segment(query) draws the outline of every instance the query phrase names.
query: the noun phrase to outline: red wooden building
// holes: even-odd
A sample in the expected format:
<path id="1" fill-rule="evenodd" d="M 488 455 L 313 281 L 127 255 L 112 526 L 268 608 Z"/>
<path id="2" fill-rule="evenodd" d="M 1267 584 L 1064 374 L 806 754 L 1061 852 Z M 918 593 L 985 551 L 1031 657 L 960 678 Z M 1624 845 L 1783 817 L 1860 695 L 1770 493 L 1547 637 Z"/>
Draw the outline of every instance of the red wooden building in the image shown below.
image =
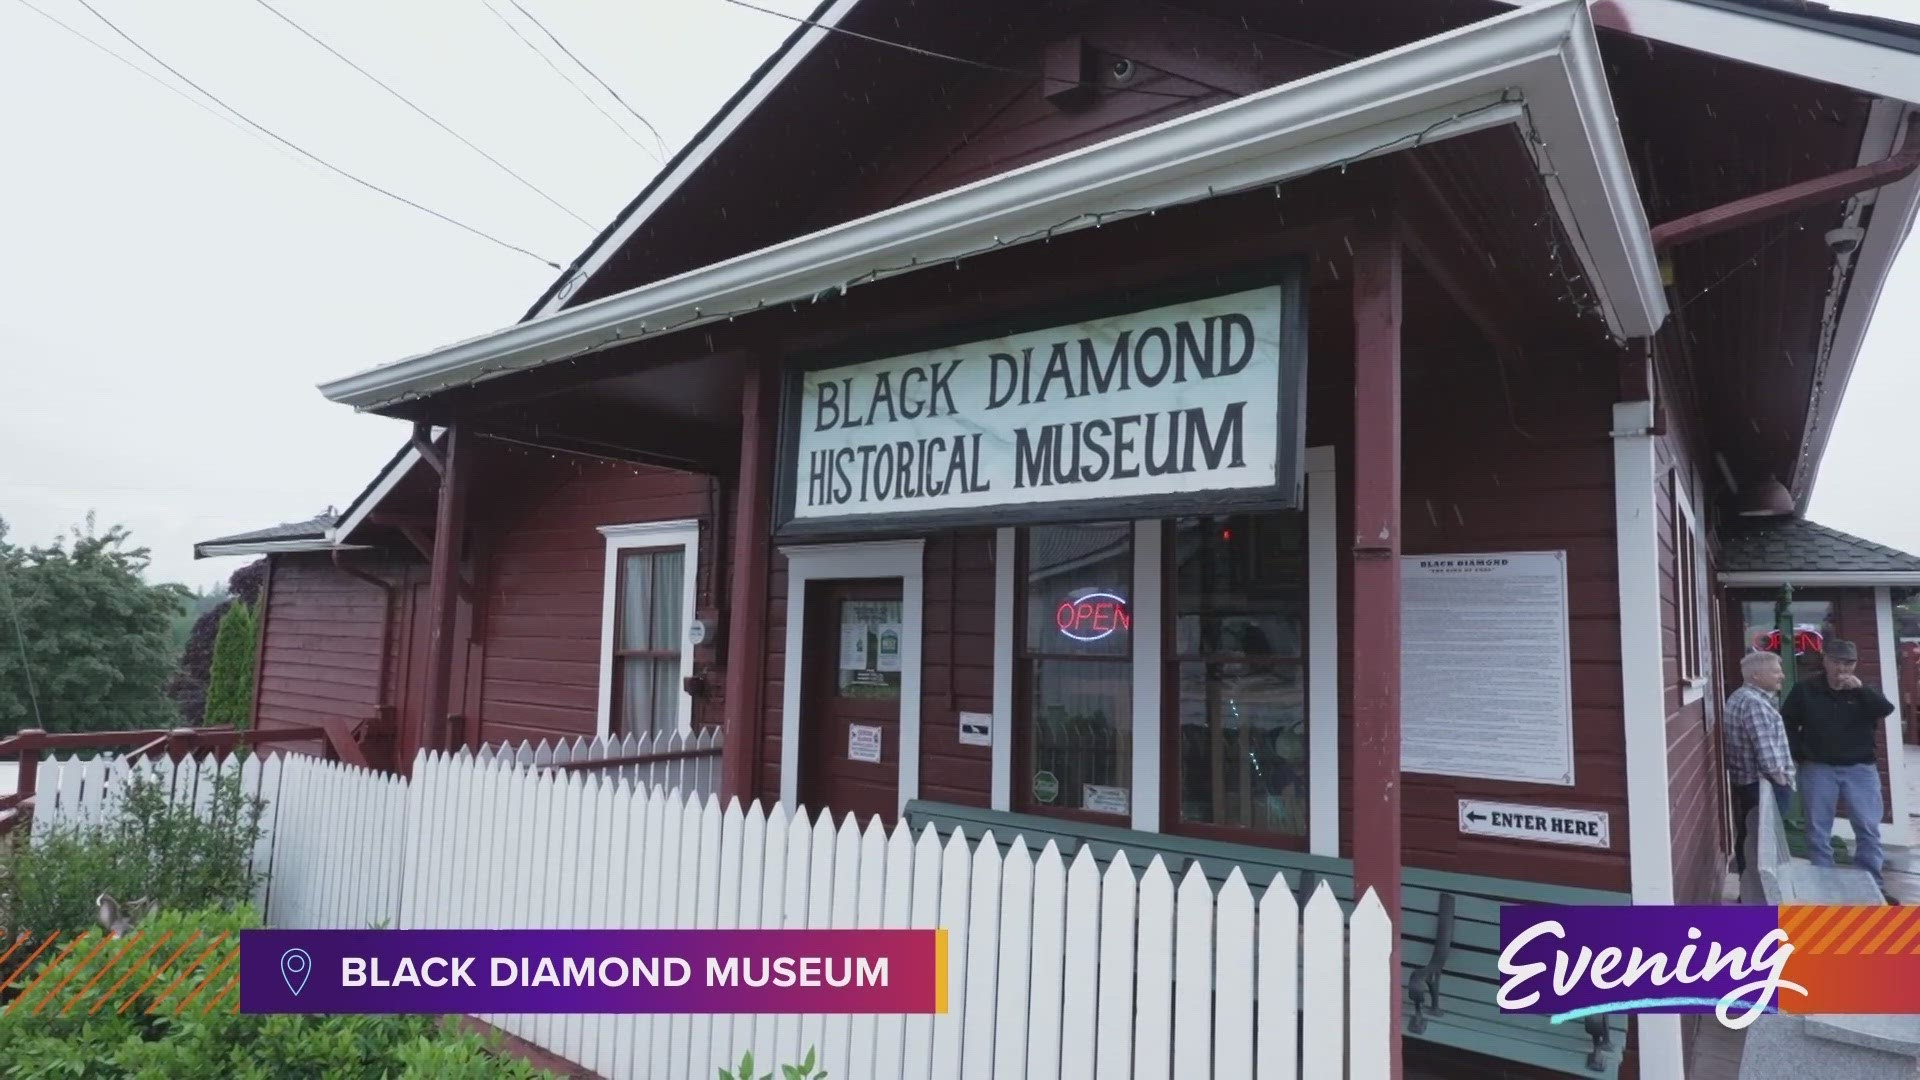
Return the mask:
<path id="1" fill-rule="evenodd" d="M 1692 1021 L 1655 1016 L 1584 1032 L 1522 1024 L 1490 1007 L 1487 912 L 1515 899 L 1717 903 L 1729 863 L 1715 702 L 1728 655 L 1715 529 L 1771 478 L 1803 509 L 1863 332 L 1920 199 L 1908 122 L 1920 97 L 1920 35 L 1908 27 L 1772 0 L 1576 0 L 966 4 L 828 0 L 513 327 L 327 383 L 330 400 L 414 423 L 414 440 L 336 522 L 303 538 L 224 544 L 273 554 L 257 713 L 261 726 L 347 712 L 403 767 L 420 747 L 724 725 L 726 793 L 919 820 L 1094 831 L 1373 886 L 1401 916 L 1408 975 L 1436 974 L 1441 1012 L 1413 996 L 1405 1006 L 1406 1060 L 1446 1075 L 1683 1076 Z"/>

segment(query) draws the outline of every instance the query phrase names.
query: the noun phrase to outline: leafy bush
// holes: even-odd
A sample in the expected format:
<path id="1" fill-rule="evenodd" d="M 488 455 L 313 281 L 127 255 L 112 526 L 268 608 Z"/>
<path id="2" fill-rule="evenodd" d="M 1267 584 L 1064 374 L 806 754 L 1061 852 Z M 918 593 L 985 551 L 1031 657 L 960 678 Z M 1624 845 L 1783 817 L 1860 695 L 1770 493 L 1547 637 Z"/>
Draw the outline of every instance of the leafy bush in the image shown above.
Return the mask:
<path id="1" fill-rule="evenodd" d="M 22 1080 L 55 1076 L 80 1080 L 131 1077 L 164 1077 L 188 1080 L 276 1080 L 283 1077 L 376 1076 L 426 1080 L 532 1080 L 549 1075 L 516 1060 L 492 1057 L 480 1036 L 451 1030 L 435 1016 L 243 1015 L 237 1012 L 238 984 L 232 957 L 241 931 L 258 925 L 250 908 L 227 911 L 161 912 L 119 942 L 88 934 L 63 955 L 57 944 L 44 953 L 50 957 L 16 979 L 20 999 L 0 1012 L 0 1077 Z"/>
<path id="2" fill-rule="evenodd" d="M 31 827 L 31 842 L 17 834 L 0 858 L 0 926 L 35 933 L 84 930 L 96 925 L 96 899 L 103 891 L 123 901 L 149 897 L 159 909 L 217 907 L 249 902 L 258 879 L 248 864 L 261 831 L 262 801 L 245 793 L 237 769 L 230 769 L 216 779 L 203 776 L 200 783 L 212 785 L 203 810 L 196 811 L 193 791 L 171 792 L 165 779 L 136 767 L 120 773 L 120 797 L 105 820 L 89 824 Z"/>
<path id="3" fill-rule="evenodd" d="M 251 719 L 257 640 L 256 608 L 244 601 L 235 601 L 220 619 L 214 646 L 204 713 L 205 723 L 214 726 L 228 726 L 244 729 Z"/>
<path id="4" fill-rule="evenodd" d="M 816 1049 L 811 1046 L 801 1064 L 780 1066 L 781 1080 L 826 1080 L 828 1074 L 823 1070 L 816 1070 Z M 772 1080 L 773 1074 L 768 1072 L 755 1077 L 755 1063 L 751 1052 L 744 1052 L 736 1070 L 718 1069 L 718 1080 Z"/>

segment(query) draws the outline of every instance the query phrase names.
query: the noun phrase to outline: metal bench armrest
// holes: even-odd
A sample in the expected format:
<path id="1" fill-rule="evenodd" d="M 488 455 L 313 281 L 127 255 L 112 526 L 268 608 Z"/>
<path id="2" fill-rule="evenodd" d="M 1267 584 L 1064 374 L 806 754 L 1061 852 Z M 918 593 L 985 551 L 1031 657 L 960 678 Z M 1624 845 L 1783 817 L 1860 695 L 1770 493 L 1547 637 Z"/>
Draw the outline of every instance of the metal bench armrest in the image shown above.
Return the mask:
<path id="1" fill-rule="evenodd" d="M 1455 897 L 1453 893 L 1442 893 L 1439 898 L 1436 920 L 1436 931 L 1430 957 L 1427 963 L 1409 975 L 1408 984 L 1409 1011 L 1407 1021 L 1409 1033 L 1420 1034 L 1426 1030 L 1428 1015 L 1441 1015 L 1439 984 L 1450 952 L 1453 932 Z"/>

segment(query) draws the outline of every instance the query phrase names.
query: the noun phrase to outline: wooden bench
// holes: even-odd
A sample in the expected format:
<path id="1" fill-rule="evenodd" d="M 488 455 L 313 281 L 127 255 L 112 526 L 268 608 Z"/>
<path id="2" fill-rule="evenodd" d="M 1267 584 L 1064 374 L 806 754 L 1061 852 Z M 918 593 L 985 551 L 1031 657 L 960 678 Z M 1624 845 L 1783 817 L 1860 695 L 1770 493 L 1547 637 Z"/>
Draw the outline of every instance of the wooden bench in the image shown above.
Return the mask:
<path id="1" fill-rule="evenodd" d="M 1630 903 L 1629 894 L 1407 868 L 1403 870 L 1402 974 L 1408 997 L 1404 1015 L 1408 1037 L 1571 1076 L 1617 1078 L 1625 1023 L 1620 1016 L 1594 1016 L 1579 1024 L 1552 1024 L 1546 1015 L 1505 1013 L 1497 1007 L 1500 908 L 1508 904 L 1610 905 Z M 1003 848 L 1019 835 L 1035 853 L 1051 840 L 1065 859 L 1072 859 L 1084 844 L 1102 865 L 1123 849 L 1134 866 L 1144 866 L 1158 855 L 1176 880 L 1196 861 L 1217 888 L 1237 866 L 1257 895 L 1281 875 L 1303 905 L 1322 880 L 1348 910 L 1354 902 L 1351 861 L 1292 851 L 1153 833 L 1042 816 L 918 800 L 907 803 L 906 818 L 916 834 L 930 824 L 943 839 L 957 827 L 974 840 L 989 832 Z"/>

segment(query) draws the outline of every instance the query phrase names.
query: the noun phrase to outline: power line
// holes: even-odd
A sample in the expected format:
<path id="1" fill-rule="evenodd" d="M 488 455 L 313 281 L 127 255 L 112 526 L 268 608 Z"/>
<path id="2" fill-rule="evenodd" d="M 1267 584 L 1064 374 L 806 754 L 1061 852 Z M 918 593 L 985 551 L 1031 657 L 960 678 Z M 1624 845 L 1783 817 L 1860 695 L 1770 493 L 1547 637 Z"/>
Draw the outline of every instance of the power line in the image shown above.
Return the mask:
<path id="1" fill-rule="evenodd" d="M 77 0 L 80 4 L 120 37 L 156 63 L 203 95 L 217 103 L 247 124 L 307 158 L 353 182 L 411 207 L 497 245 L 533 258 L 558 271 L 560 266 L 530 250 L 511 243 L 359 177 L 311 152 L 259 123 L 210 92 L 159 57 L 103 15 L 87 0 Z"/>
<path id="2" fill-rule="evenodd" d="M 260 6 L 384 90 L 389 94 L 484 158 L 511 177 L 555 207 L 589 228 L 594 228 L 593 223 L 560 202 L 548 193 L 428 112 L 422 107 L 333 47 L 288 15 L 272 6 L 267 0 L 254 0 Z"/>
<path id="3" fill-rule="evenodd" d="M 666 142 L 656 127 L 641 114 L 591 68 L 582 61 L 544 24 L 517 0 L 509 0 L 513 7 L 540 29 L 563 53 L 591 77 L 617 101 L 637 120 L 651 132 L 660 145 L 663 155 L 666 149 Z"/>
<path id="4" fill-rule="evenodd" d="M 834 26 L 760 6 L 745 0 L 725 0 L 730 4 L 806 26 L 844 35 L 855 39 L 904 51 L 926 57 L 964 65 L 981 70 L 1036 80 L 1042 79 L 1095 89 L 1107 89 L 1150 96 L 1188 100 L 1207 95 L 1152 90 L 1125 86 L 1109 86 L 1099 83 L 1074 82 L 1026 70 L 1004 66 L 939 52 Z"/>
<path id="5" fill-rule="evenodd" d="M 22 668 L 35 718 L 36 727 L 44 728 L 45 724 L 41 716 L 39 702 L 33 680 L 23 631 L 21 627 L 17 606 L 11 588 L 7 585 L 4 577 L 0 577 L 0 589 L 4 589 L 10 615 L 21 660 Z"/>
<path id="6" fill-rule="evenodd" d="M 246 135 L 250 139 L 258 140 L 259 136 L 229 115 L 220 111 L 88 36 L 58 17 L 40 8 L 29 0 L 18 0 L 23 6 L 51 22 L 102 53 Z"/>
<path id="7" fill-rule="evenodd" d="M 608 111 L 570 77 L 517 26 L 487 0 L 482 0 L 483 4 L 490 13 L 504 25 L 531 51 L 550 67 L 562 80 L 598 111 L 630 141 L 644 152 L 659 159 L 659 154 L 638 139 Z"/>

